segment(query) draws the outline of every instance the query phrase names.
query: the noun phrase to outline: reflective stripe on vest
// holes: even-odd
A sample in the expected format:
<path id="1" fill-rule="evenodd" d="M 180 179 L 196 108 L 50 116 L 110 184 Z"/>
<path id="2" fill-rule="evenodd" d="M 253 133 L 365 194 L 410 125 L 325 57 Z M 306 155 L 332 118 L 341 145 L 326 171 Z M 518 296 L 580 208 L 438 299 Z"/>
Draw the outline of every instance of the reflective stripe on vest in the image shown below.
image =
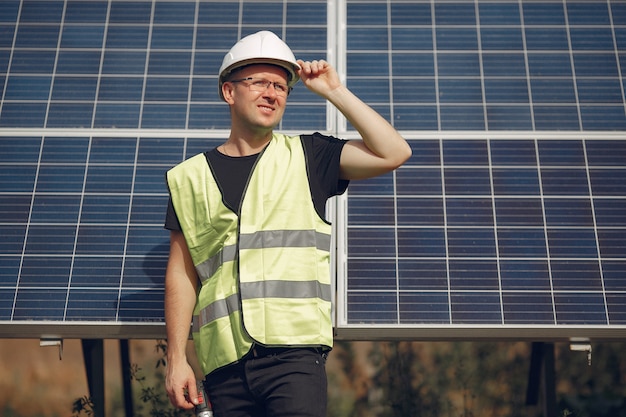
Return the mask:
<path id="1" fill-rule="evenodd" d="M 231 246 L 226 246 L 220 251 L 218 253 L 207 260 L 196 265 L 196 270 L 198 274 L 201 281 L 203 282 L 213 276 L 222 265 L 226 262 L 231 262 L 235 260 L 237 251 L 236 245 L 229 245 Z"/>
<path id="2" fill-rule="evenodd" d="M 192 332 L 196 333 L 199 332 L 201 327 L 218 319 L 226 317 L 234 312 L 239 311 L 239 301 L 237 295 L 233 294 L 225 299 L 218 300 L 203 309 L 196 315 L 194 315 L 193 320 Z"/>
<path id="3" fill-rule="evenodd" d="M 240 249 L 256 249 L 276 247 L 316 247 L 321 250 L 329 251 L 330 247 L 330 235 L 326 235 L 313 230 L 270 230 L 266 231 L 262 231 L 252 234 L 240 234 Z"/>
<path id="4" fill-rule="evenodd" d="M 324 301 L 331 302 L 331 287 L 327 284 L 321 284 L 316 281 L 265 281 L 263 282 L 247 283 L 241 285 L 241 291 L 242 299 L 254 299 L 266 297 L 275 298 L 318 298 Z"/>
<path id="5" fill-rule="evenodd" d="M 267 297 L 280 298 L 318 298 L 331 303 L 331 286 L 321 284 L 316 281 L 293 282 L 275 281 L 269 281 L 267 282 L 261 282 L 242 284 L 241 289 L 241 295 L 243 299 L 250 299 Z M 203 326 L 218 319 L 225 317 L 234 312 L 239 310 L 239 305 L 237 295 L 232 295 L 226 299 L 218 300 L 201 310 L 198 315 L 194 316 L 193 331 L 196 332 Z"/>
<path id="6" fill-rule="evenodd" d="M 247 249 L 277 247 L 317 247 L 318 250 L 329 251 L 330 249 L 331 236 L 320 233 L 313 230 L 273 230 L 269 231 L 262 231 L 252 234 L 241 234 L 239 240 L 239 245 L 240 249 Z M 231 245 L 223 248 L 220 252 L 195 267 L 202 282 L 214 275 L 224 262 L 229 262 L 235 260 L 237 250 L 235 245 Z"/>

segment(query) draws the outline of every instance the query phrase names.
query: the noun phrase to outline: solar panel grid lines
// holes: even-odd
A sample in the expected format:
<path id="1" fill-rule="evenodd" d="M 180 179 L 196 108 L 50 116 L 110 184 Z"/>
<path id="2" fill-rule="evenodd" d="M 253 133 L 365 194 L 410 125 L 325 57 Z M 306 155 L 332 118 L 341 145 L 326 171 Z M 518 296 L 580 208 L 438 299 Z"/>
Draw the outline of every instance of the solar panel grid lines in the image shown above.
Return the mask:
<path id="1" fill-rule="evenodd" d="M 391 27 L 391 34 L 386 41 L 384 20 L 378 17 L 374 28 L 363 23 L 372 9 L 378 7 L 377 14 L 384 16 L 382 3 L 362 5 L 354 1 L 354 40 L 348 43 L 348 57 L 352 55 L 353 69 L 368 60 L 382 60 L 386 43 L 393 45 L 391 61 L 394 83 L 394 102 L 388 102 L 398 116 L 397 127 L 411 129 L 406 123 L 427 122 L 426 130 L 468 129 L 517 129 L 521 130 L 552 129 L 555 122 L 572 130 L 608 128 L 607 120 L 597 121 L 597 107 L 606 103 L 610 106 L 603 110 L 620 118 L 623 100 L 618 73 L 614 71 L 601 78 L 600 72 L 620 67 L 615 63 L 620 51 L 619 30 L 610 29 L 607 6 L 600 6 L 600 13 L 587 3 L 572 3 L 569 7 L 574 23 L 566 25 L 564 4 L 532 2 L 520 4 L 509 2 L 437 2 L 428 15 L 429 4 L 420 3 L 422 19 L 413 18 L 410 22 L 401 12 L 394 13 L 394 7 L 403 12 L 410 7 L 403 3 L 391 3 L 391 20 L 403 23 Z M 384 66 L 379 68 L 376 75 L 354 72 L 356 87 L 369 88 L 368 79 L 380 85 L 383 93 Z M 544 64 L 544 58 L 552 59 L 554 55 L 567 59 L 566 66 L 561 68 Z M 561 19 L 545 20 L 540 16 L 560 7 Z M 562 32 L 564 42 L 552 44 L 556 38 L 547 34 L 555 28 Z M 405 115 L 411 102 L 419 104 L 411 119 Z M 376 93 L 372 91 L 370 101 L 376 103 Z M 540 73 L 547 68 L 553 68 L 551 74 Z M 599 18 L 603 7 L 606 19 Z M 622 122 L 616 121 L 615 128 L 620 129 Z M 568 31 L 574 31 L 572 44 Z M 588 8 L 592 13 L 584 20 Z M 576 95 L 581 94 L 580 104 Z M 428 120 L 417 119 L 429 116 Z"/>
<path id="2" fill-rule="evenodd" d="M 620 55 L 624 25 L 620 3 L 593 8 L 584 2 L 569 3 L 566 14 L 564 4 L 526 2 L 521 5 L 509 2 L 458 3 L 464 7 L 453 7 L 456 3 L 436 3 L 434 7 L 427 3 L 391 3 L 388 17 L 384 3 L 349 2 L 350 19 L 360 19 L 369 36 L 362 38 L 369 49 L 375 46 L 374 39 L 391 37 L 379 47 L 393 58 L 386 67 L 401 69 L 417 68 L 401 63 L 415 54 L 412 49 L 424 39 L 419 60 L 438 59 L 437 96 L 443 96 L 445 101 L 428 108 L 423 104 L 433 100 L 418 100 L 417 112 L 437 116 L 437 123 L 445 122 L 440 129 L 468 127 L 496 129 L 503 126 L 523 128 L 547 128 L 546 123 L 568 123 L 568 128 L 579 130 L 584 122 L 594 129 L 607 124 L 603 117 L 618 117 L 613 122 L 616 128 L 620 127 L 618 101 L 624 103 L 618 79 L 622 67 L 616 60 Z M 176 3 L 185 5 L 172 22 L 164 20 L 170 7 L 168 2 L 157 2 L 154 11 L 149 3 L 138 2 L 127 5 L 119 2 L 111 2 L 108 22 L 87 13 L 88 18 L 80 19 L 81 13 L 70 11 L 86 9 L 81 2 L 69 2 L 67 12 L 70 17 L 62 22 L 65 27 L 105 26 L 96 36 L 91 48 L 79 48 L 71 42 L 76 36 L 69 30 L 64 48 L 62 38 L 57 59 L 50 55 L 54 48 L 51 44 L 48 52 L 35 50 L 25 41 L 16 42 L 15 54 L 42 54 L 55 68 L 59 77 L 52 109 L 53 123 L 72 123 L 71 118 L 65 117 L 57 122 L 59 110 L 66 116 L 73 111 L 78 124 L 88 126 L 87 115 L 80 116 L 81 107 L 73 94 L 80 90 L 85 98 L 93 97 L 94 91 L 105 101 L 95 103 L 90 115 L 96 126 L 112 126 L 106 123 L 122 124 L 126 127 L 138 126 L 140 113 L 145 111 L 154 116 L 144 127 L 157 127 L 164 120 L 151 112 L 168 115 L 169 122 L 179 126 L 202 127 L 199 110 L 213 109 L 219 111 L 213 89 L 205 87 L 214 81 L 214 72 L 206 71 L 206 64 L 218 67 L 220 55 L 230 43 L 224 43 L 224 50 L 209 52 L 217 33 L 235 39 L 237 34 L 231 30 L 252 23 L 254 5 L 244 3 L 242 21 L 221 28 L 203 11 L 208 5 L 202 1 L 192 14 L 189 2 Z M 561 56 L 569 62 L 569 73 L 551 74 L 552 80 L 536 73 L 535 66 L 551 55 Z M 412 100 L 405 96 L 402 79 L 405 75 L 398 73 L 398 92 L 391 103 L 401 128 Z M 260 13 L 265 16 L 286 16 L 283 31 L 298 43 L 297 33 L 291 34 L 291 22 L 299 21 L 296 6 L 302 7 L 298 2 L 283 9 Z M 387 19 L 380 36 L 372 37 L 370 10 L 379 4 Z M 464 44 L 456 42 L 454 34 L 467 29 L 476 31 L 476 42 L 471 49 L 458 49 Z M 10 117 L 14 94 L 21 94 L 20 77 L 25 78 L 19 72 L 9 77 L 9 110 L 3 113 Z M 44 94 L 52 87 L 50 78 L 29 76 L 42 84 L 33 94 Z M 15 27 L 36 27 L 36 20 L 33 16 L 42 17 L 31 11 Z M 43 25 L 54 25 L 64 14 L 43 15 Z M 424 79 L 419 90 L 432 97 L 432 81 Z M 589 117 L 582 118 L 575 105 L 579 100 L 574 95 L 582 93 L 583 113 L 589 112 Z M 75 78 L 81 79 L 84 88 L 64 89 Z M 458 70 L 481 69 L 469 80 Z M 20 103 L 20 110 L 44 108 L 34 103 Z M 218 2 L 215 7 L 227 14 L 237 10 Z M 564 37 L 546 36 L 545 30 L 563 30 Z M 555 45 L 538 43 L 557 39 L 565 41 Z M 603 79 L 597 71 L 614 69 Z M 532 95 L 533 106 L 527 107 L 529 90 Z M 31 122 L 42 119 L 30 111 Z M 323 40 L 325 36 L 319 31 L 313 39 Z M 159 106 L 169 106 L 169 111 L 160 113 Z M 76 73 L 74 69 L 89 63 L 93 63 Z M 508 124 L 497 122 L 500 117 L 508 118 Z M 311 96 L 303 92 L 302 100 L 310 100 Z M 123 71 L 113 77 L 107 71 Z M 527 117 L 530 113 L 530 122 L 515 119 Z M 173 68 L 167 68 L 169 62 L 179 63 Z M 191 70 L 191 60 L 200 64 Z M 350 33 L 358 34 L 356 23 Z M 121 10 L 126 11 L 129 17 L 122 18 Z M 574 30 L 570 42 L 567 30 Z M 190 113 L 184 110 L 186 105 L 194 110 Z M 6 120 L 6 127 L 17 121 Z M 136 32 L 136 27 L 144 28 L 141 34 Z M 213 55 L 212 64 L 204 60 Z M 381 75 L 389 72 L 381 66 Z M 65 70 L 70 70 L 71 77 L 64 75 Z M 471 14 L 460 13 L 465 7 Z M 607 65 L 597 65 L 600 58 Z M 140 95 L 143 88 L 146 93 L 145 99 Z M 137 63 L 136 71 L 128 66 Z M 354 12 L 366 7 L 365 13 Z M 348 36 L 356 42 L 359 36 Z M 415 85 L 418 80 L 406 79 Z M 129 88 L 120 88 L 120 81 Z M 572 68 L 582 75 L 572 74 Z M 189 82 L 193 91 L 189 97 Z M 316 49 L 325 50 L 319 43 Z M 277 28 L 284 24 L 276 21 Z M 95 48 L 99 41 L 102 49 Z M 507 67 L 506 62 L 517 64 Z M 438 39 L 438 29 L 443 31 Z M 349 42 L 348 47 L 357 52 Z M 515 114 L 515 109 L 525 114 Z M 392 61 L 398 58 L 398 66 Z M 213 92 L 208 96 L 203 91 Z M 68 102 L 63 97 L 73 98 Z"/>
<path id="3" fill-rule="evenodd" d="M 167 195 L 163 182 L 163 173 L 171 164 L 168 140 L 145 138 L 67 138 L 43 137 L 38 139 L 41 143 L 39 155 L 32 155 L 32 166 L 37 172 L 29 217 L 22 223 L 9 223 L 6 227 L 21 228 L 23 244 L 7 245 L 4 252 L 8 264 L 14 260 L 19 278 L 15 285 L 13 307 L 5 307 L 10 320 L 54 319 L 59 320 L 125 320 L 135 316 L 162 321 L 162 288 L 153 288 L 161 278 L 167 253 L 166 236 L 162 224 Z M 12 199 L 17 197 L 9 193 L 2 205 L 5 213 L 12 209 Z M 2 146 L 18 148 L 21 137 L 11 143 L 3 137 Z M 73 168 L 68 174 L 62 168 L 67 165 Z M 1 163 L 10 167 L 10 159 Z M 160 157 L 155 157 L 157 149 L 161 151 Z M 26 161 L 27 156 L 17 158 Z"/>
<path id="4" fill-rule="evenodd" d="M 626 227 L 622 208 L 611 215 L 609 221 L 621 231 L 609 231 L 597 226 L 608 221 L 594 209 L 607 214 L 606 205 L 615 208 L 625 202 L 623 197 L 607 197 L 587 179 L 597 169 L 607 169 L 624 178 L 624 143 L 598 139 L 489 139 L 422 140 L 413 142 L 417 165 L 409 163 L 397 171 L 397 188 L 380 178 L 352 185 L 347 198 L 348 252 L 346 259 L 348 280 L 346 290 L 347 304 L 353 306 L 344 315 L 346 327 L 366 323 L 387 328 L 393 325 L 421 327 L 424 323 L 461 325 L 491 323 L 508 326 L 530 321 L 558 326 L 575 324 L 624 325 L 623 285 L 606 286 L 604 272 L 624 266 L 623 259 L 616 261 L 617 252 L 606 252 L 609 245 L 625 246 L 614 239 Z M 573 171 L 582 171 L 585 176 L 576 195 L 569 195 L 550 183 L 562 184 Z M 471 172 L 481 172 L 492 177 L 478 184 L 451 188 L 447 182 L 466 178 L 475 183 Z M 387 196 L 397 195 L 399 214 L 408 209 L 407 221 L 392 217 Z M 394 259 L 388 247 L 395 243 L 400 254 Z M 555 171 L 563 175 L 542 177 L 541 173 Z M 395 228 L 399 237 L 394 241 L 389 231 Z M 403 177 L 412 189 L 403 189 Z M 405 301 L 395 304 L 390 301 L 395 297 Z M 429 172 L 429 176 L 404 175 Z M 534 175 L 520 175 L 520 168 Z M 455 169 L 470 174 L 456 175 Z M 506 171 L 515 173 L 507 178 Z M 393 277 L 400 275 L 399 284 Z"/>
<path id="5" fill-rule="evenodd" d="M 2 244 L 1 267 L 2 319 L 12 323 L 33 323 L 33 331 L 53 326 L 54 322 L 79 323 L 75 327 L 91 333 L 93 327 L 81 323 L 95 322 L 144 323 L 152 321 L 162 324 L 163 274 L 168 251 L 167 232 L 163 230 L 164 211 L 168 199 L 163 180 L 165 170 L 186 157 L 217 144 L 199 134 L 190 138 L 160 132 L 160 137 L 138 137 L 129 132 L 119 136 L 82 136 L 73 131 L 65 137 L 17 135 L 11 139 L 4 136 L 0 142 L 5 158 L 0 158 L 3 185 L 15 166 L 29 166 L 35 172 L 50 170 L 50 175 L 33 176 L 31 185 L 19 193 L 3 187 L 0 211 L 7 216 L 0 226 L 15 236 Z M 69 176 L 62 169 L 66 164 L 81 172 L 80 178 L 68 184 Z M 162 336 L 162 329 L 150 326 L 149 335 Z M 13 202 L 25 199 L 32 200 L 28 209 L 24 203 L 17 207 Z M 49 326 L 34 323 L 48 321 Z"/>
<path id="6" fill-rule="evenodd" d="M 238 16 L 239 6 L 223 2 L 155 2 L 154 9 L 151 2 L 97 2 L 69 1 L 65 10 L 61 1 L 51 2 L 12 2 L 14 26 L 5 25 L 14 32 L 7 64 L 7 92 L 2 103 L 5 108 L 0 126 L 128 128 L 186 128 L 227 128 L 228 117 L 217 96 L 216 73 L 223 55 L 240 34 L 242 24 L 246 32 L 259 27 L 258 18 L 284 14 L 289 21 L 299 21 L 298 11 L 318 12 L 325 10 L 325 3 L 283 5 L 278 3 L 266 3 L 260 14 L 256 2 L 242 4 L 243 24 L 214 16 L 211 11 Z M 325 32 L 312 25 L 302 27 L 291 24 L 285 33 L 295 39 L 306 35 L 309 43 L 293 42 L 309 48 L 317 43 L 317 50 L 324 51 Z M 306 101 L 314 97 L 301 91 Z M 318 116 L 323 109 L 317 99 Z M 271 27 L 280 30 L 281 21 Z M 223 125 L 206 124 L 221 120 Z"/>

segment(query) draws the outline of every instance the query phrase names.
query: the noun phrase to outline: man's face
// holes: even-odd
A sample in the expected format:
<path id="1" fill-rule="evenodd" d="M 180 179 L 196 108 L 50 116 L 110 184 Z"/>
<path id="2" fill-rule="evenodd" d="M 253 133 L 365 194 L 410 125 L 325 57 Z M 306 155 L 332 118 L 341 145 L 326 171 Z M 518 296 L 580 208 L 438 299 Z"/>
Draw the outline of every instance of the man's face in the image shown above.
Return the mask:
<path id="1" fill-rule="evenodd" d="M 286 71 L 278 66 L 262 64 L 248 66 L 234 73 L 224 87 L 224 96 L 226 101 L 231 107 L 231 111 L 234 117 L 234 122 L 246 124 L 248 128 L 261 129 L 273 129 L 280 121 L 284 113 L 288 91 L 283 91 L 288 81 Z"/>

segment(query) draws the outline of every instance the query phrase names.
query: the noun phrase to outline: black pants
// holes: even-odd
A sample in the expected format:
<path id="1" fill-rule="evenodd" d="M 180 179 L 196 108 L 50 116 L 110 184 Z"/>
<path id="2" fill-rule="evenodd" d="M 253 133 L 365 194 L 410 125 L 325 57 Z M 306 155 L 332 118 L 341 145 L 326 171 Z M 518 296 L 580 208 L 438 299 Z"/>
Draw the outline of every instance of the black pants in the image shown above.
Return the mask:
<path id="1" fill-rule="evenodd" d="M 327 380 L 325 368 L 326 355 L 314 349 L 295 348 L 291 349 L 276 349 L 256 348 L 239 363 L 228 366 L 209 375 L 205 381 L 205 387 L 213 408 L 214 417 L 325 417 L 327 405 Z"/>

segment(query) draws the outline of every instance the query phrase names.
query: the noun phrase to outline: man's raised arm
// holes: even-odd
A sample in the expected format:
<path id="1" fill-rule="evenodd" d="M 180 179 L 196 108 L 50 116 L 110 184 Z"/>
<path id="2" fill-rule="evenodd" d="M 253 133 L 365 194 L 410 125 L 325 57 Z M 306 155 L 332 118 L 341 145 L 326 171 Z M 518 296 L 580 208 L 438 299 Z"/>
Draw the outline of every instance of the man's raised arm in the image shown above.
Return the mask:
<path id="1" fill-rule="evenodd" d="M 323 60 L 310 62 L 297 60 L 301 67 L 299 74 L 305 86 L 310 90 L 330 101 L 346 118 L 357 130 L 363 141 L 349 141 L 344 147 L 341 158 L 341 178 L 346 179 L 363 179 L 383 174 L 399 167 L 410 158 L 412 151 L 405 139 L 379 114 L 350 91 L 347 87 L 342 84 L 336 71 L 330 64 Z"/>

